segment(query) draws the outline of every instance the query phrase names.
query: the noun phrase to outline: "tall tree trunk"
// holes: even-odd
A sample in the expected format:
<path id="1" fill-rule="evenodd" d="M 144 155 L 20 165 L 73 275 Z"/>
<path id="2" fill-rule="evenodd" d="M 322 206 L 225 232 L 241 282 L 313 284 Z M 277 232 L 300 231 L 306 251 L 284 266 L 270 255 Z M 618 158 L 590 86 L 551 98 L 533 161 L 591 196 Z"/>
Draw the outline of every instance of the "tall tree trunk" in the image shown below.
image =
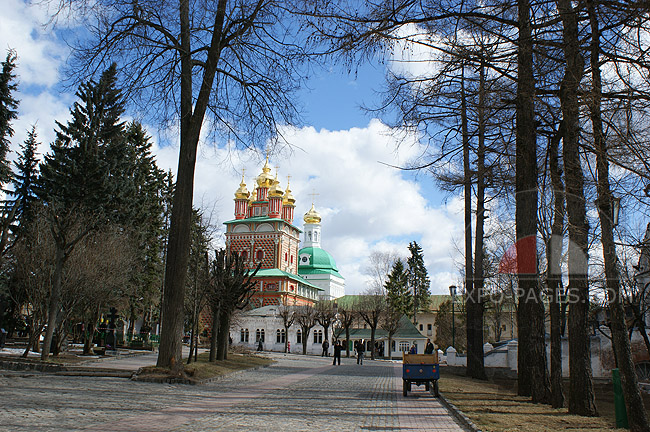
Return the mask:
<path id="1" fill-rule="evenodd" d="M 517 60 L 518 73 L 516 107 L 516 167 L 515 184 L 517 259 L 519 291 L 519 305 L 517 310 L 519 351 L 518 358 L 518 395 L 532 397 L 533 402 L 550 402 L 550 385 L 547 371 L 545 342 L 544 311 L 538 279 L 535 247 L 537 228 L 537 203 L 538 199 L 537 182 L 537 151 L 534 101 L 535 85 L 533 66 L 533 43 L 531 19 L 531 9 L 529 0 L 522 0 L 518 3 L 518 24 L 519 30 Z"/>
<path id="2" fill-rule="evenodd" d="M 476 350 L 473 337 L 474 333 L 470 331 L 470 327 L 469 322 L 473 322 L 473 315 L 475 311 L 469 304 L 474 300 L 469 298 L 469 294 L 473 292 L 473 277 L 474 275 L 472 253 L 472 181 L 470 151 L 470 144 L 467 113 L 467 98 L 465 90 L 465 86 L 464 65 L 462 70 L 461 93 L 461 122 L 463 153 L 464 209 L 464 220 L 465 224 L 464 233 L 465 247 L 464 251 L 465 255 L 465 291 L 468 297 L 467 302 L 468 325 L 466 329 L 467 343 L 468 352 L 472 352 Z M 479 348 L 482 356 L 482 347 Z"/>
<path id="3" fill-rule="evenodd" d="M 569 287 L 568 292 L 570 304 L 569 313 L 569 358 L 570 380 L 568 408 L 570 413 L 587 416 L 597 416 L 593 389 L 588 329 L 589 290 L 587 277 L 588 265 L 588 224 L 586 217 L 584 191 L 584 178 L 579 153 L 579 110 L 578 89 L 584 73 L 584 60 L 580 51 L 578 28 L 578 12 L 573 7 L 571 0 L 558 0 L 557 5 L 563 24 L 563 47 L 566 66 L 560 89 L 560 99 L 565 131 L 563 143 L 564 162 L 566 177 L 566 204 L 569 226 Z"/>
<path id="4" fill-rule="evenodd" d="M 561 262 L 563 242 L 564 222 L 564 187 L 562 181 L 562 174 L 559 162 L 559 142 L 562 136 L 564 127 L 561 122 L 558 132 L 549 140 L 549 166 L 553 196 L 553 220 L 551 230 L 551 237 L 546 244 L 547 266 L 547 281 L 550 297 L 549 301 L 551 342 L 550 352 L 551 376 L 551 403 L 554 408 L 561 408 L 565 405 L 562 385 L 562 344 L 561 340 L 562 330 L 561 304 L 562 298 Z"/>
<path id="5" fill-rule="evenodd" d="M 219 317 L 220 313 L 218 307 L 212 307 L 212 323 L 210 344 L 209 361 L 211 362 L 215 362 L 217 358 L 217 349 L 219 326 L 219 321 L 220 323 Z"/>
<path id="6" fill-rule="evenodd" d="M 479 76 L 478 113 L 478 137 L 476 183 L 476 225 L 474 263 L 474 277 L 466 299 L 467 311 L 467 375 L 474 378 L 483 380 L 487 379 L 484 367 L 483 336 L 483 317 L 484 313 L 483 302 L 483 289 L 484 283 L 483 270 L 484 252 L 483 254 L 484 240 L 485 200 L 485 73 L 484 59 L 482 57 Z M 469 245 L 471 249 L 471 235 L 470 233 Z M 465 231 L 471 232 L 471 226 Z M 472 255 L 470 249 L 467 254 Z"/>
<path id="7" fill-rule="evenodd" d="M 86 324 L 86 336 L 84 342 L 83 354 L 88 355 L 92 354 L 92 350 L 95 328 L 96 330 L 96 324 L 99 319 L 100 315 L 100 305 L 98 304 L 95 308 L 94 312 L 91 317 Z"/>
<path id="8" fill-rule="evenodd" d="M 193 73 L 193 62 L 191 54 L 190 0 L 180 0 L 180 42 L 181 48 L 180 61 L 181 65 L 180 88 L 180 146 L 177 179 L 172 208 L 165 275 L 162 331 L 157 366 L 168 368 L 173 371 L 182 370 L 182 339 L 184 320 L 184 294 L 189 256 L 194 174 L 199 136 L 213 84 L 221 49 L 221 37 L 224 23 L 227 0 L 219 0 L 216 10 L 212 39 L 209 46 L 202 81 L 195 102 L 192 81 Z"/>
<path id="9" fill-rule="evenodd" d="M 57 240 L 56 244 L 55 259 L 55 268 L 48 312 L 48 325 L 43 343 L 43 348 L 41 354 L 41 360 L 47 360 L 49 356 L 55 328 L 58 320 L 58 314 L 61 307 L 61 296 L 63 272 L 63 268 L 66 256 L 64 248 Z"/>
<path id="10" fill-rule="evenodd" d="M 376 325 L 372 327 L 371 328 L 371 339 L 370 344 L 371 344 L 370 348 L 371 354 L 370 358 L 373 360 L 375 360 L 375 341 Z"/>
<path id="11" fill-rule="evenodd" d="M 230 314 L 222 311 L 220 315 L 217 348 L 217 360 L 226 360 L 228 351 L 228 340 L 230 325 Z"/>
<path id="12" fill-rule="evenodd" d="M 617 266 L 616 246 L 614 242 L 612 214 L 612 196 L 610 188 L 607 146 L 603 132 L 601 110 L 602 84 L 600 72 L 600 32 L 598 23 L 596 0 L 589 0 L 587 3 L 592 35 L 590 59 L 592 71 L 592 90 L 590 111 L 596 154 L 598 205 L 608 298 L 611 317 L 612 338 L 618 361 L 618 366 L 621 372 L 624 397 L 627 407 L 629 426 L 632 431 L 650 431 L 650 426 L 641 395 L 631 353 L 630 341 L 627 336 L 626 331 L 625 313 L 620 285 L 620 277 Z"/>
<path id="13" fill-rule="evenodd" d="M 346 357 L 349 358 L 350 356 L 350 346 L 349 342 L 350 338 L 350 327 L 349 325 L 345 327 L 346 339 Z"/>

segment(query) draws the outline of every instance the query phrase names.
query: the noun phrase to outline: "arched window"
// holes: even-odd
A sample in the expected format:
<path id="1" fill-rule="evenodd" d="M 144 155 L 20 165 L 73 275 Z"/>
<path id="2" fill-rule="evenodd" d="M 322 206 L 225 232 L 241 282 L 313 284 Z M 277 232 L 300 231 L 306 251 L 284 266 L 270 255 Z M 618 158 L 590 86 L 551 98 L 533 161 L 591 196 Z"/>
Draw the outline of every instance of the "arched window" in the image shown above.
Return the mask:
<path id="1" fill-rule="evenodd" d="M 286 263 L 287 260 L 288 262 L 288 254 L 289 253 L 285 252 L 285 259 L 284 257 Z"/>
<path id="2" fill-rule="evenodd" d="M 249 343 L 249 330 L 247 329 L 245 329 L 245 342 Z"/>
<path id="3" fill-rule="evenodd" d="M 264 250 L 260 249 L 256 251 L 256 260 L 258 261 L 262 261 L 264 257 Z"/>
<path id="4" fill-rule="evenodd" d="M 245 342 L 245 330 L 242 328 L 240 332 L 240 342 Z"/>
<path id="5" fill-rule="evenodd" d="M 313 334 L 314 336 L 313 340 L 315 344 L 318 343 L 320 343 L 319 344 L 323 342 L 323 331 L 321 330 L 315 330 Z"/>
<path id="6" fill-rule="evenodd" d="M 297 338 L 296 342 L 299 344 L 302 343 L 302 333 L 301 329 L 298 329 L 297 332 Z"/>
<path id="7" fill-rule="evenodd" d="M 241 255 L 242 260 L 246 261 L 248 258 L 248 251 L 244 250 L 245 251 L 241 251 L 240 257 Z"/>
<path id="8" fill-rule="evenodd" d="M 260 330 L 261 340 L 263 342 L 265 342 L 265 330 L 263 329 Z"/>
<path id="9" fill-rule="evenodd" d="M 276 343 L 285 343 L 286 339 L 285 336 L 285 330 L 283 329 L 278 329 L 276 332 Z"/>

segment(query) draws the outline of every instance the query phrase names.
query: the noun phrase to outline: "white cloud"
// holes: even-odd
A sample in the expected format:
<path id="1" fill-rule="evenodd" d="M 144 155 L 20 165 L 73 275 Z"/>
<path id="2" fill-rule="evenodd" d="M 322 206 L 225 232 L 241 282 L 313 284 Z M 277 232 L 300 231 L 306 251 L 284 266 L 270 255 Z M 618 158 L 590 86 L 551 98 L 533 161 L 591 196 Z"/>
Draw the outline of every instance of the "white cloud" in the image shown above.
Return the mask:
<path id="1" fill-rule="evenodd" d="M 453 279 L 450 274 L 454 272 L 452 256 L 455 252 L 452 239 L 462 234 L 462 216 L 456 199 L 439 208 L 431 207 L 422 194 L 421 186 L 413 180 L 406 179 L 402 172 L 381 163 L 398 164 L 421 150 L 416 145 L 402 147 L 403 151 L 395 153 L 396 142 L 388 133 L 387 127 L 377 120 L 372 120 L 366 127 L 340 131 L 316 130 L 310 127 L 285 131 L 293 150 L 279 155 L 271 155 L 270 164 L 279 166 L 281 185 L 286 188 L 286 175 L 291 175 L 290 186 L 297 201 L 294 224 L 302 227 L 302 216 L 311 206 L 311 193 L 315 192 L 314 202 L 322 217 L 322 247 L 333 255 L 346 281 L 347 293 L 360 293 L 366 288 L 366 276 L 362 273 L 372 250 L 394 250 L 406 256 L 408 243 L 416 239 L 423 247 L 432 282 L 432 293 L 444 292 Z M 228 220 L 233 217 L 234 205 L 232 199 L 241 179 L 241 167 L 246 169 L 245 181 L 251 191 L 254 178 L 260 173 L 263 161 L 261 156 L 219 147 L 208 147 L 203 145 L 197 161 L 195 180 L 195 203 L 203 202 L 206 206 L 213 201 L 220 220 Z M 160 166 L 175 172 L 178 155 L 178 147 L 155 148 Z"/>

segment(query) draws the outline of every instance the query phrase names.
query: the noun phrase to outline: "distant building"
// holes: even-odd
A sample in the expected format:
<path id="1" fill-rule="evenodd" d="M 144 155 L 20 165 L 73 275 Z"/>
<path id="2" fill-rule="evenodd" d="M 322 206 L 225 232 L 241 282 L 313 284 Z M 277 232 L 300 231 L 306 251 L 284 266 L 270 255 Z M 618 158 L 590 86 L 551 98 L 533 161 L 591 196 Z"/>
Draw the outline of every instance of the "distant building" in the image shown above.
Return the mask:
<path id="1" fill-rule="evenodd" d="M 281 304 L 292 305 L 312 305 L 320 298 L 334 298 L 344 294 L 344 279 L 339 273 L 334 260 L 329 253 L 320 248 L 320 216 L 312 206 L 305 216 L 305 243 L 303 249 L 299 249 L 299 236 L 302 231 L 294 224 L 295 200 L 288 185 L 284 192 L 276 175 L 272 177 L 268 157 L 261 173 L 256 177 L 254 191 L 249 192 L 243 178 L 235 194 L 235 219 L 226 222 L 226 247 L 230 253 L 237 254 L 244 258 L 247 268 L 254 269 L 261 262 L 261 267 L 254 278 L 257 283 L 256 291 L 251 300 L 252 308 Z"/>

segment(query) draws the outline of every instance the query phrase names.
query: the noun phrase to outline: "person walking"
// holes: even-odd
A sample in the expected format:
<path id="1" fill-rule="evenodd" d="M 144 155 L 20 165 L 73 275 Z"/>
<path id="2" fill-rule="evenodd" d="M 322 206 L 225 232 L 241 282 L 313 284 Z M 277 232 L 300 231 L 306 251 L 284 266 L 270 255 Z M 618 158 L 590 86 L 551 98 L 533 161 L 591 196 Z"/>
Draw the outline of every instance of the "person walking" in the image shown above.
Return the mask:
<path id="1" fill-rule="evenodd" d="M 328 357 L 328 355 L 329 343 L 327 339 L 325 339 L 322 344 L 322 357 Z"/>
<path id="2" fill-rule="evenodd" d="M 337 358 L 338 360 L 338 365 L 342 364 L 341 363 L 341 352 L 343 348 L 343 347 L 340 342 L 340 341 L 337 340 L 334 345 L 333 350 L 334 348 L 333 359 L 333 365 L 337 365 Z"/>
<path id="3" fill-rule="evenodd" d="M 363 339 L 359 341 L 358 341 L 355 350 L 356 348 L 357 354 L 357 364 L 363 365 L 363 360 L 365 349 L 364 345 L 364 341 Z"/>
<path id="4" fill-rule="evenodd" d="M 434 350 L 434 346 L 430 339 L 427 339 L 427 341 L 424 353 L 427 354 L 433 354 Z"/>

